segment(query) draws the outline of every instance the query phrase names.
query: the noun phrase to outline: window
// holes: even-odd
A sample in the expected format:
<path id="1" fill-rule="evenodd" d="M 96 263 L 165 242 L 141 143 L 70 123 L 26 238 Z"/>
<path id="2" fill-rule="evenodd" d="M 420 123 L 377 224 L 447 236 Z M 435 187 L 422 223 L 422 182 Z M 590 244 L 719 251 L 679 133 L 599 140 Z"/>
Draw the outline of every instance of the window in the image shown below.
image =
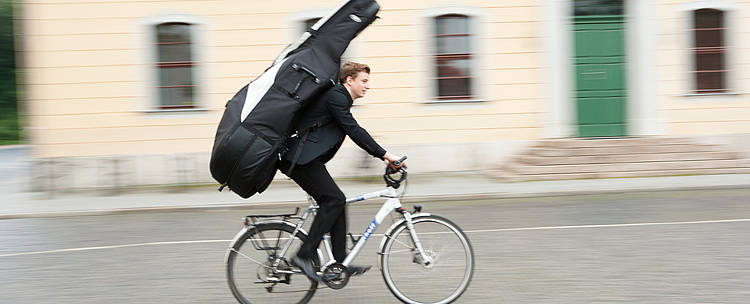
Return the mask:
<path id="1" fill-rule="evenodd" d="M 435 34 L 434 32 L 436 54 L 434 55 L 436 74 L 435 84 L 437 89 L 436 92 L 438 100 L 468 100 L 474 98 L 473 86 L 472 69 L 473 65 L 472 60 L 472 35 L 470 34 L 469 17 L 462 15 L 451 14 L 435 17 Z"/>
<path id="2" fill-rule="evenodd" d="M 725 30 L 724 11 L 713 9 L 698 9 L 693 12 L 694 22 L 693 28 L 694 38 L 694 45 L 693 49 L 695 64 L 694 62 L 695 85 L 694 92 L 699 94 L 710 93 L 720 93 L 727 92 L 726 77 L 727 72 L 726 65 Z"/>
<path id="3" fill-rule="evenodd" d="M 185 109 L 194 108 L 196 104 L 195 97 L 194 71 L 195 65 L 192 52 L 191 25 L 187 23 L 171 22 L 156 25 L 156 41 L 157 55 L 155 65 L 157 72 L 157 86 L 159 101 L 157 107 L 161 109 Z"/>
<path id="4" fill-rule="evenodd" d="M 613 15 L 623 15 L 623 0 L 574 0 L 574 16 L 590 16 Z"/>

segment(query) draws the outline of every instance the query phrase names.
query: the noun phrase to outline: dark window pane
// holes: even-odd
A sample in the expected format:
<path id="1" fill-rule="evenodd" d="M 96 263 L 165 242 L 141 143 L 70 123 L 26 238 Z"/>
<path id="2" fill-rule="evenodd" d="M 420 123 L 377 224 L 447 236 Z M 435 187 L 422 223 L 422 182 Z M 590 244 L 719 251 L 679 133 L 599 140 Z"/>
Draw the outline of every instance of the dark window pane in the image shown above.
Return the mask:
<path id="1" fill-rule="evenodd" d="M 472 97 L 471 87 L 472 63 L 471 58 L 472 50 L 471 46 L 472 38 L 469 26 L 469 20 L 467 16 L 459 15 L 443 15 L 435 19 L 436 29 L 435 37 L 436 55 L 435 63 L 437 79 L 436 79 L 438 98 L 445 99 L 466 99 Z"/>
<path id="2" fill-rule="evenodd" d="M 695 39 L 696 47 L 719 47 L 724 45 L 723 40 L 723 30 L 695 30 Z"/>
<path id="3" fill-rule="evenodd" d="M 696 54 L 696 66 L 698 71 L 709 70 L 724 70 L 723 60 L 724 62 L 724 53 L 709 53 L 707 54 Z"/>
<path id="4" fill-rule="evenodd" d="M 724 80 L 724 72 L 704 72 L 702 73 L 697 73 L 697 80 L 698 90 L 708 90 L 721 91 L 725 89 Z"/>
<path id="5" fill-rule="evenodd" d="M 448 15 L 436 18 L 437 26 L 437 35 L 465 34 L 469 33 L 468 23 L 468 19 L 466 16 L 454 15 Z"/>
<path id="6" fill-rule="evenodd" d="M 722 92 L 726 91 L 725 82 L 726 73 L 725 61 L 724 36 L 724 15 L 722 11 L 713 9 L 701 9 L 694 12 L 695 42 L 696 91 L 699 93 Z"/>
<path id="7" fill-rule="evenodd" d="M 460 59 L 439 59 L 437 63 L 438 73 L 438 77 L 456 77 L 460 76 L 465 77 L 470 75 L 471 67 L 471 60 L 467 58 Z"/>
<path id="8" fill-rule="evenodd" d="M 471 79 L 467 78 L 461 78 L 457 79 L 438 79 L 439 97 L 449 97 L 453 96 L 466 98 L 466 97 L 471 95 L 470 89 L 470 85 Z"/>
<path id="9" fill-rule="evenodd" d="M 160 68 L 160 82 L 161 86 L 189 85 L 192 85 L 192 79 L 191 75 L 192 69 L 191 67 L 178 67 L 174 68 Z"/>
<path id="10" fill-rule="evenodd" d="M 623 15 L 623 0 L 574 0 L 574 15 L 577 16 L 604 15 Z"/>
<path id="11" fill-rule="evenodd" d="M 719 28 L 724 27 L 723 22 L 723 12 L 719 10 L 711 9 L 701 9 L 695 11 L 695 28 Z"/>
<path id="12" fill-rule="evenodd" d="M 190 25 L 183 23 L 164 23 L 156 26 L 157 38 L 157 48 L 158 56 L 156 65 L 158 69 L 158 85 L 160 93 L 160 106 L 165 107 L 178 107 L 193 106 L 193 101 L 192 61 L 191 48 Z"/>
<path id="13" fill-rule="evenodd" d="M 189 25 L 182 23 L 166 23 L 157 25 L 158 61 L 163 62 L 191 61 L 190 38 Z"/>
<path id="14" fill-rule="evenodd" d="M 158 60 L 160 62 L 182 62 L 191 61 L 191 44 L 171 44 L 169 45 L 159 45 L 158 48 L 159 57 Z"/>
<path id="15" fill-rule="evenodd" d="M 437 47 L 437 54 L 465 54 L 471 52 L 470 47 L 470 36 L 447 36 L 445 37 L 436 37 Z"/>
<path id="16" fill-rule="evenodd" d="M 161 106 L 188 106 L 193 104 L 193 87 L 179 87 L 175 88 L 160 88 L 161 94 Z"/>
<path id="17" fill-rule="evenodd" d="M 190 40 L 189 25 L 182 23 L 166 23 L 158 25 L 157 26 L 158 43 L 169 42 L 189 42 Z"/>

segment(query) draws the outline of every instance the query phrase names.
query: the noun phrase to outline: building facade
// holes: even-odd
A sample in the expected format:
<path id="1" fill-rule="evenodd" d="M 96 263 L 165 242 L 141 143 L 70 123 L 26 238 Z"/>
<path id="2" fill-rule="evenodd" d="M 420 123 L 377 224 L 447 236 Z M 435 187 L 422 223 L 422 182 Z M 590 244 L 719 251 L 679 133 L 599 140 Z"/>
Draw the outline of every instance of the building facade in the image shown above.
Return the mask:
<path id="1" fill-rule="evenodd" d="M 618 0 L 440 0 L 408 1 L 380 0 L 380 18 L 351 43 L 344 59 L 366 63 L 372 67 L 372 90 L 351 109 L 357 119 L 388 151 L 409 155 L 412 169 L 418 172 L 478 170 L 495 166 L 533 142 L 547 138 L 681 136 L 728 145 L 750 155 L 750 103 L 746 94 L 750 80 L 750 1 Z M 23 36 L 20 52 L 29 134 L 41 187 L 79 188 L 212 182 L 207 166 L 213 139 L 225 102 L 240 88 L 263 72 L 283 48 L 316 20 L 337 6 L 340 0 L 292 1 L 161 0 L 157 1 L 24 0 L 17 17 Z M 377 174 L 383 168 L 349 142 L 330 166 L 337 177 Z"/>

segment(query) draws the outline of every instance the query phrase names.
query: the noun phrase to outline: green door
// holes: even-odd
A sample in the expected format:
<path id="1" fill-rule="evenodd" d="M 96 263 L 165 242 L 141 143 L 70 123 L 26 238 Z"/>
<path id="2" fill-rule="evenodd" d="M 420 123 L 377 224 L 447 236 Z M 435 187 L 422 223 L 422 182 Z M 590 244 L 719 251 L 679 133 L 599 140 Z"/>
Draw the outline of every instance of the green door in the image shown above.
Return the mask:
<path id="1" fill-rule="evenodd" d="M 581 15 L 577 13 L 574 20 L 575 54 L 574 61 L 576 78 L 576 99 L 578 135 L 582 137 L 595 137 L 622 136 L 626 135 L 625 106 L 626 97 L 625 70 L 624 21 L 620 8 L 620 15 Z"/>

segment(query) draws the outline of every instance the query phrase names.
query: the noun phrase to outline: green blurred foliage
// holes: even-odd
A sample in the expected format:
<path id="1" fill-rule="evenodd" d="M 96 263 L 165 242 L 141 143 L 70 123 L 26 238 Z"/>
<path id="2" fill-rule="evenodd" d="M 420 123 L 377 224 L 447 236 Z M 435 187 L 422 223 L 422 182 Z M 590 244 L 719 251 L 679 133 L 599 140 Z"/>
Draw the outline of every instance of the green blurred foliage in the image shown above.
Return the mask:
<path id="1" fill-rule="evenodd" d="M 20 132 L 18 114 L 18 107 L 16 87 L 16 77 L 14 49 L 13 12 L 13 0 L 0 0 L 0 144 L 10 144 L 18 142 Z"/>

